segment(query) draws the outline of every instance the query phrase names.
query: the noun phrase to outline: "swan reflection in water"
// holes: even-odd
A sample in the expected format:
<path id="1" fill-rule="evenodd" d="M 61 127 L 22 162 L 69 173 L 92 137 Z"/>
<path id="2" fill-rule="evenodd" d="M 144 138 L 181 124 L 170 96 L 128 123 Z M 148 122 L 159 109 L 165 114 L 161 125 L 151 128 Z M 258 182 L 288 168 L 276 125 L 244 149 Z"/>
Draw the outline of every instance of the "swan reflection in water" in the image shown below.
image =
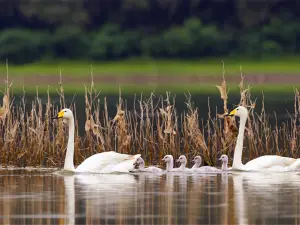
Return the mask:
<path id="1" fill-rule="evenodd" d="M 86 216 L 94 218 L 107 214 L 110 209 L 109 207 L 115 204 L 120 205 L 125 205 L 132 200 L 137 187 L 136 185 L 137 181 L 133 175 L 129 174 L 101 174 L 67 175 L 63 175 L 65 190 L 66 205 L 67 219 L 69 225 L 75 224 L 75 217 L 82 218 L 86 217 Z M 85 208 L 85 212 L 79 213 L 75 212 L 76 207 L 76 203 L 75 198 L 83 199 L 84 202 L 79 203 L 84 204 Z M 108 207 L 100 207 L 103 205 Z M 107 211 L 102 213 L 102 210 Z"/>
<path id="2" fill-rule="evenodd" d="M 81 175 L 64 176 L 66 203 L 67 224 L 83 223 L 88 224 L 108 224 L 112 223 L 119 224 L 194 224 L 257 224 L 270 222 L 274 224 L 279 223 L 299 223 L 299 212 L 298 201 L 300 197 L 298 190 L 300 186 L 300 176 L 295 173 L 265 173 L 235 172 L 231 174 L 216 174 L 212 175 L 165 173 L 167 174 L 125 174 Z"/>
<path id="3" fill-rule="evenodd" d="M 293 172 L 287 173 L 270 173 L 248 172 L 241 172 L 232 175 L 233 183 L 233 187 L 236 218 L 239 224 L 261 224 L 259 223 L 285 224 L 298 223 L 300 218 L 299 216 L 300 210 L 299 206 L 300 195 L 299 191 L 300 185 L 300 178 L 299 174 Z"/>

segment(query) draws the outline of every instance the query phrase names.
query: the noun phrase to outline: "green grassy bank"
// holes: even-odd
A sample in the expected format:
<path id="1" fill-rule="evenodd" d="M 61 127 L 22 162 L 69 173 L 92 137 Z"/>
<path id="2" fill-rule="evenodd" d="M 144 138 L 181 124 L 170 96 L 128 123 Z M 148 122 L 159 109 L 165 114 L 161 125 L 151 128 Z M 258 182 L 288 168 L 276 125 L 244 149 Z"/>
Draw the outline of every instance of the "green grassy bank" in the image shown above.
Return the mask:
<path id="1" fill-rule="evenodd" d="M 116 93 L 121 89 L 123 93 L 133 94 L 146 93 L 153 91 L 162 93 L 169 91 L 176 93 L 188 92 L 195 93 L 214 93 L 217 91 L 216 84 L 220 84 L 222 80 L 223 60 L 225 67 L 225 74 L 227 77 L 232 76 L 240 76 L 240 67 L 245 76 L 258 75 L 273 75 L 275 76 L 284 74 L 291 75 L 300 75 L 300 57 L 295 57 L 288 56 L 280 58 L 248 59 L 243 58 L 211 59 L 188 61 L 178 61 L 174 60 L 164 61 L 157 61 L 142 59 L 133 59 L 124 61 L 112 62 L 76 62 L 72 61 L 66 62 L 43 62 L 19 66 L 13 65 L 8 65 L 9 78 L 14 82 L 14 92 L 19 93 L 23 92 L 23 85 L 27 93 L 35 93 L 38 86 L 40 94 L 48 90 L 54 94 L 59 87 L 58 82 L 60 73 L 63 78 L 63 84 L 66 93 L 75 93 L 80 94 L 84 92 L 84 84 L 89 85 L 91 72 L 96 77 L 118 77 L 127 76 L 128 80 L 127 84 L 117 81 L 115 83 L 95 82 L 95 88 L 107 94 Z M 179 77 L 183 77 L 187 75 L 191 75 L 211 77 L 215 77 L 214 81 L 208 80 L 199 82 L 177 83 L 171 84 L 167 82 L 161 83 L 136 83 L 134 79 L 129 79 L 131 75 L 146 76 L 156 76 Z M 273 84 L 252 84 L 252 92 L 261 92 L 292 93 L 294 87 L 300 87 L 297 83 L 292 83 L 287 81 L 287 83 Z M 3 63 L 0 67 L 0 90 L 4 89 L 4 82 L 7 72 L 7 66 Z M 231 92 L 239 92 L 237 83 L 228 83 L 228 87 Z M 72 79 L 64 79 L 65 78 L 85 78 L 83 82 L 79 82 L 73 83 Z M 37 76 L 41 79 L 41 83 L 30 82 Z M 47 76 L 47 79 L 43 80 L 43 76 Z"/>
<path id="2" fill-rule="evenodd" d="M 240 68 L 242 67 L 243 72 L 247 74 L 253 73 L 262 74 L 298 73 L 300 70 L 300 56 L 286 56 L 278 58 L 265 58 L 261 59 L 249 58 L 219 58 L 192 60 L 186 61 L 180 60 L 162 60 L 140 59 L 134 59 L 121 61 L 107 62 L 95 62 L 73 61 L 53 61 L 49 62 L 47 61 L 22 65 L 9 65 L 10 76 L 16 76 L 14 75 L 22 76 L 29 74 L 44 74 L 59 75 L 60 71 L 65 75 L 70 75 L 87 76 L 90 72 L 92 67 L 95 74 L 100 76 L 101 74 L 126 75 L 138 74 L 141 75 L 155 75 L 159 74 L 170 75 L 184 75 L 188 74 L 207 75 L 220 75 L 222 71 L 222 60 L 225 64 L 226 76 L 235 75 L 240 73 Z M 6 72 L 6 65 L 1 63 L 0 68 L 1 75 Z"/>

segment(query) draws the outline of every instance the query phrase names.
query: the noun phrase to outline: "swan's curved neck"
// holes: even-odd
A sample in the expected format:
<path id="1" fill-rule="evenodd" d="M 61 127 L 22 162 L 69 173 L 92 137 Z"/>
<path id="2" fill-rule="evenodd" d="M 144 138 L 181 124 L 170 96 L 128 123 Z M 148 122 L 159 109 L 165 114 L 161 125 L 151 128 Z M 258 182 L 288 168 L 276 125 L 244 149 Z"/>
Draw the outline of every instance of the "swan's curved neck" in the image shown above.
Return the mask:
<path id="1" fill-rule="evenodd" d="M 173 159 L 172 161 L 168 161 L 166 165 L 166 169 L 167 171 L 171 171 L 173 168 L 174 164 Z"/>
<path id="2" fill-rule="evenodd" d="M 199 168 L 201 164 L 201 162 L 195 162 L 195 163 L 192 168 Z"/>
<path id="3" fill-rule="evenodd" d="M 243 143 L 245 127 L 246 122 L 247 118 L 248 117 L 240 117 L 239 133 L 238 134 L 236 145 L 234 153 L 234 156 L 232 168 L 235 169 L 239 169 L 243 166 L 242 161 L 242 157 Z"/>
<path id="4" fill-rule="evenodd" d="M 222 164 L 221 170 L 222 169 L 223 170 L 227 170 L 228 168 L 228 162 L 226 161 L 225 160 Z"/>
<path id="5" fill-rule="evenodd" d="M 64 168 L 66 170 L 74 170 L 74 161 L 73 163 L 74 157 L 74 129 L 75 131 L 74 123 L 74 119 L 70 119 L 68 120 L 69 130 L 69 135 L 68 139 L 67 150 L 65 159 Z"/>
<path id="6" fill-rule="evenodd" d="M 142 163 L 140 165 L 139 163 L 139 168 L 140 170 L 145 169 L 145 165 L 146 164 Z"/>
<path id="7" fill-rule="evenodd" d="M 186 167 L 186 162 L 182 162 L 184 163 L 181 163 L 180 168 L 181 169 L 185 169 Z"/>

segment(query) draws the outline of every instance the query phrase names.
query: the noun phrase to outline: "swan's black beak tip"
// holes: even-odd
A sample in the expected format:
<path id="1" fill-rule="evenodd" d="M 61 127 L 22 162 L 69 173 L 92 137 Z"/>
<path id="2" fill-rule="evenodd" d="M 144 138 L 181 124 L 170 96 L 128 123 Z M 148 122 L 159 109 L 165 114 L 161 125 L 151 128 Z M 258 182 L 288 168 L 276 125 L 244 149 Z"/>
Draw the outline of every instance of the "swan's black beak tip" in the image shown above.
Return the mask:
<path id="1" fill-rule="evenodd" d="M 52 120 L 57 119 L 58 119 L 58 116 L 55 116 L 51 118 Z"/>

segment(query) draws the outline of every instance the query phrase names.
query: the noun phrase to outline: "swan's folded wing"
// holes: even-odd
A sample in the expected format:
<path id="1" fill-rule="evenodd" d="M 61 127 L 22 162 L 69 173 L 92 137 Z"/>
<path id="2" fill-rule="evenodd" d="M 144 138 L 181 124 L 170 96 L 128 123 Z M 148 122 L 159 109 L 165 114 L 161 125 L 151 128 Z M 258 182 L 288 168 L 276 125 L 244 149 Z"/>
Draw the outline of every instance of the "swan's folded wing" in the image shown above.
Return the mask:
<path id="1" fill-rule="evenodd" d="M 283 167 L 289 166 L 293 164 L 296 160 L 295 158 L 285 157 L 283 157 L 275 155 L 265 155 L 252 160 L 245 164 L 245 168 L 251 170 L 257 170 L 274 167 L 276 166 Z"/>
<path id="2" fill-rule="evenodd" d="M 156 173 L 162 172 L 164 171 L 160 168 L 154 166 L 150 166 L 146 168 L 146 171 Z"/>
<path id="3" fill-rule="evenodd" d="M 214 173 L 223 171 L 219 169 L 214 167 L 208 166 L 204 166 L 200 167 L 192 170 L 199 173 Z"/>
<path id="4" fill-rule="evenodd" d="M 115 168 L 116 165 L 120 164 L 129 169 L 134 169 L 133 163 L 134 163 L 136 159 L 140 156 L 140 154 L 134 155 L 123 154 L 112 151 L 108 151 L 110 152 L 105 152 L 96 154 L 89 157 L 76 168 L 76 171 L 81 172 L 100 172 L 105 169 L 105 173 L 110 170 L 114 168 Z"/>

